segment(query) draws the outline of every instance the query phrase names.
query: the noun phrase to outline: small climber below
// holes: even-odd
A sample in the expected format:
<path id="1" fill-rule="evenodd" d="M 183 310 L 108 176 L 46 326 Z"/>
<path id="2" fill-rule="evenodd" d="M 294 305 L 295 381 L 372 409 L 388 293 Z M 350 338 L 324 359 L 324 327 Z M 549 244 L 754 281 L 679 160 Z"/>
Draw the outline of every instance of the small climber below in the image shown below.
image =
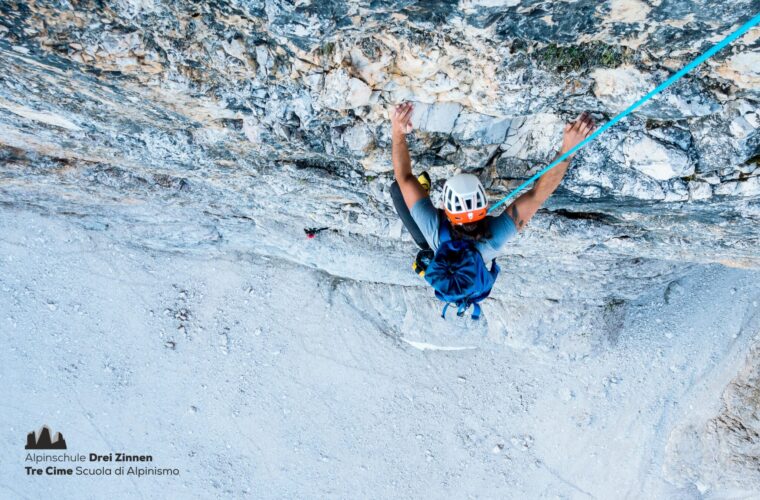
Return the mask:
<path id="1" fill-rule="evenodd" d="M 471 306 L 475 305 L 474 320 L 480 316 L 479 302 L 488 296 L 499 271 L 495 259 L 506 242 L 522 229 L 559 185 L 569 167 L 571 156 L 537 180 L 533 188 L 521 195 L 499 216 L 487 216 L 488 202 L 485 190 L 476 176 L 471 174 L 458 174 L 448 179 L 444 186 L 443 199 L 444 210 L 435 209 L 429 195 L 430 179 L 426 172 L 417 177 L 412 174 L 411 163 L 405 135 L 412 131 L 413 104 L 404 103 L 395 107 L 392 113 L 392 158 L 395 180 L 391 187 L 391 195 L 398 215 L 421 250 L 413 267 L 434 287 L 437 297 L 445 302 L 444 315 L 449 304 L 457 305 L 459 317 Z M 585 112 L 566 126 L 559 156 L 570 150 L 594 132 L 595 126 L 589 114 Z M 486 267 L 486 262 L 491 262 L 490 272 Z"/>

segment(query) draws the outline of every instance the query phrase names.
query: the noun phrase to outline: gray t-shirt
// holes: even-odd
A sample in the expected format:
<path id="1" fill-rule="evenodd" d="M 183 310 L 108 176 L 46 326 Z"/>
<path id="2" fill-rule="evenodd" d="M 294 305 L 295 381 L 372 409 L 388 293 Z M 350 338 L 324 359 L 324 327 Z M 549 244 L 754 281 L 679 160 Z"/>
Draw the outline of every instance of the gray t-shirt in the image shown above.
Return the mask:
<path id="1" fill-rule="evenodd" d="M 491 237 L 477 240 L 475 245 L 486 263 L 490 263 L 492 259 L 496 258 L 506 242 L 517 234 L 517 229 L 511 217 L 505 212 L 497 217 L 487 216 Z M 412 217 L 432 249 L 437 251 L 440 240 L 439 235 L 440 213 L 433 205 L 430 197 L 425 197 L 417 202 L 412 208 L 411 213 Z"/>

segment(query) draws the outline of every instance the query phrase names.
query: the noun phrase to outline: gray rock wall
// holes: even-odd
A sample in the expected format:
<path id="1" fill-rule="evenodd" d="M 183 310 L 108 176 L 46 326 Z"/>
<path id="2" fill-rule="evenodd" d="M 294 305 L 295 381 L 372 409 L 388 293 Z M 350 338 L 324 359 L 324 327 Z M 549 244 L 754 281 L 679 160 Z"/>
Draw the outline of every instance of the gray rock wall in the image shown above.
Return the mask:
<path id="1" fill-rule="evenodd" d="M 95 217 L 105 211 L 73 207 L 108 205 L 135 196 L 150 206 L 158 200 L 194 212 L 194 220 L 209 227 L 194 244 L 228 231 L 224 213 L 256 218 L 277 197 L 278 212 L 290 220 L 308 214 L 318 223 L 387 239 L 395 223 L 386 192 L 391 178 L 387 107 L 406 99 L 418 102 L 412 144 L 416 168 L 430 170 L 438 187 L 455 168 L 479 173 L 495 200 L 550 160 L 558 147 L 562 123 L 587 108 L 603 122 L 748 17 L 759 2 L 634 2 L 507 2 L 300 2 L 214 2 L 200 5 L 172 2 L 4 2 L 0 33 L 4 84 L 0 89 L 0 121 L 6 178 L 18 175 L 19 166 L 51 165 L 33 174 L 58 187 L 4 185 L 3 195 L 11 203 L 23 201 L 30 189 L 41 190 L 55 210 L 72 210 Z M 757 267 L 758 157 L 760 150 L 757 61 L 760 38 L 756 29 L 583 152 L 545 216 L 556 220 L 575 213 L 588 220 L 602 213 L 619 237 L 629 238 L 632 256 Z M 330 185 L 297 193 L 287 168 L 303 171 L 303 178 L 330 177 Z M 63 184 L 82 195 L 64 200 L 53 192 Z M 210 203 L 227 207 L 214 213 L 205 209 Z M 111 197 L 102 196 L 101 184 L 114 191 Z M 125 214 L 121 208 L 107 214 L 112 218 Z M 596 241 L 590 230 L 578 236 Z"/>
<path id="2" fill-rule="evenodd" d="M 218 253 L 272 255 L 324 270 L 367 307 L 382 294 L 390 307 L 408 309 L 424 294 L 420 282 L 407 270 L 413 250 L 393 211 L 387 191 L 392 179 L 387 108 L 406 99 L 416 102 L 411 148 L 416 169 L 432 173 L 435 199 L 446 177 L 459 169 L 479 174 L 494 201 L 544 166 L 557 152 L 563 123 L 588 109 L 603 123 L 758 11 L 760 0 L 627 0 L 558 2 L 517 0 L 410 1 L 239 1 L 185 2 L 121 0 L 0 2 L 0 202 L 8 209 L 28 209 L 79 221 L 83 226 L 139 248 L 214 255 Z M 573 343 L 572 325 L 582 324 L 593 337 L 578 353 L 610 345 L 629 301 L 652 288 L 666 290 L 694 265 L 709 264 L 759 269 L 760 169 L 760 29 L 755 29 L 580 153 L 562 186 L 526 232 L 504 251 L 505 278 L 495 291 L 490 333 L 506 328 L 525 342 L 549 349 Z M 301 232 L 305 226 L 328 226 L 318 245 L 308 245 Z M 532 335 L 548 322 L 553 325 L 552 336 Z M 399 293 L 398 285 L 419 287 L 419 294 Z"/>

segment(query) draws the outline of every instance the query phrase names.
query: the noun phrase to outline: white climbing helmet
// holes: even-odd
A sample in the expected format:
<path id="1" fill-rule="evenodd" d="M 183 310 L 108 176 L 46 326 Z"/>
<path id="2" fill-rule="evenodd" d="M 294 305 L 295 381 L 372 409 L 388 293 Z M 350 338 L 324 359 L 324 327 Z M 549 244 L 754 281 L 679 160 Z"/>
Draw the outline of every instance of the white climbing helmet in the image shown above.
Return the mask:
<path id="1" fill-rule="evenodd" d="M 469 174 L 457 174 L 446 181 L 444 188 L 444 208 L 447 216 L 452 224 L 464 224 L 476 222 L 486 217 L 488 204 L 485 191 L 479 180 L 475 175 Z"/>

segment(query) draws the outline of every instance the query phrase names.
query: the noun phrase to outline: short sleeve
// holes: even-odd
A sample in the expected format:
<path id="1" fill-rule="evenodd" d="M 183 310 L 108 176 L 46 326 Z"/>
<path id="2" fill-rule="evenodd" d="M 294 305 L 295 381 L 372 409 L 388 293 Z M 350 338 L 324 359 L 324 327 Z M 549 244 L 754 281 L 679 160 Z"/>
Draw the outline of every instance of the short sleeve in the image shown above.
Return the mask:
<path id="1" fill-rule="evenodd" d="M 427 242 L 434 251 L 437 250 L 439 242 L 439 212 L 433 205 L 430 197 L 424 197 L 414 204 L 411 211 L 411 216 L 425 238 Z"/>
<path id="2" fill-rule="evenodd" d="M 506 211 L 497 217 L 493 217 L 489 218 L 489 225 L 491 237 L 479 241 L 477 245 L 480 252 L 486 262 L 496 258 L 506 243 L 517 235 L 517 229 L 511 217 L 510 217 Z"/>

